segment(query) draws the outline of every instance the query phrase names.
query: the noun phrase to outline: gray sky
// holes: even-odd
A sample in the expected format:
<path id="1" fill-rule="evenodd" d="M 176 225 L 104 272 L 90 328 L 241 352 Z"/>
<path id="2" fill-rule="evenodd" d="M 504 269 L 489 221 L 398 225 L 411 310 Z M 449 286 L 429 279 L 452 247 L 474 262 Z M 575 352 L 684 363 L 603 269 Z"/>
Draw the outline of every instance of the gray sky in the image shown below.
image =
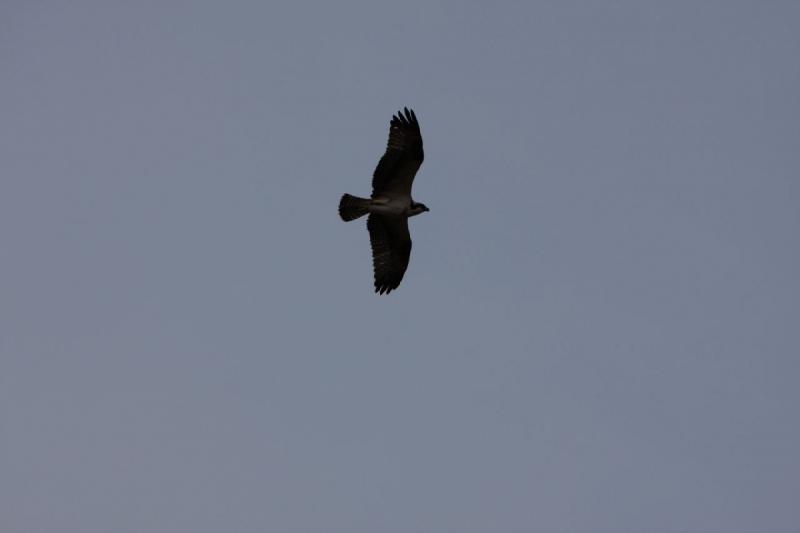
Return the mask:
<path id="1" fill-rule="evenodd" d="M 800 526 L 800 282 L 800 184 L 800 4 L 796 2 L 370 2 L 6 2 L 0 6 L 0 526 L 4 533 L 251 532 L 796 532 Z M 417 110 L 427 151 L 414 194 L 432 210 L 410 222 L 415 245 L 409 270 L 399 290 L 387 297 L 373 296 L 369 243 L 363 220 L 344 225 L 335 211 L 341 193 L 367 194 L 393 111 L 406 105 Z"/>

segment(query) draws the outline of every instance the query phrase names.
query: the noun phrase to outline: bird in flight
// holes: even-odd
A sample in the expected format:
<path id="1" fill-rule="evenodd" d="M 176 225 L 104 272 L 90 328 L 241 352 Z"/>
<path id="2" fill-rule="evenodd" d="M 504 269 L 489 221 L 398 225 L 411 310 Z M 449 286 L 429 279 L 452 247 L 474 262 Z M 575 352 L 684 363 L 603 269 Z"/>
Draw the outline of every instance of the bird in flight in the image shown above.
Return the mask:
<path id="1" fill-rule="evenodd" d="M 399 112 L 391 118 L 387 147 L 374 172 L 372 182 L 372 194 L 369 199 L 343 194 L 339 204 L 339 214 L 343 221 L 351 221 L 368 214 L 367 225 L 372 251 L 375 293 L 387 294 L 398 287 L 408 266 L 412 245 L 408 225 L 408 218 L 430 210 L 425 205 L 414 201 L 410 195 L 414 178 L 424 159 L 423 146 L 419 124 L 414 111 L 404 107 L 404 112 Z"/>

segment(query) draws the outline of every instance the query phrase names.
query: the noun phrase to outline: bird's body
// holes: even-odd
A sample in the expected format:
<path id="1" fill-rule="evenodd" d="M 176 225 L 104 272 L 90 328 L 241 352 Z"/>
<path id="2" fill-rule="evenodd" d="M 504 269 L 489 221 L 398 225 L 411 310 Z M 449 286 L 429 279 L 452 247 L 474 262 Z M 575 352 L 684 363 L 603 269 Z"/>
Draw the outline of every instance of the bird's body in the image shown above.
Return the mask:
<path id="1" fill-rule="evenodd" d="M 393 196 L 381 196 L 371 198 L 369 212 L 381 215 L 407 215 L 412 203 L 410 196 L 405 196 L 399 195 Z"/>
<path id="2" fill-rule="evenodd" d="M 392 117 L 387 150 L 380 160 L 373 176 L 373 191 L 370 199 L 361 198 L 346 194 L 340 199 L 339 214 L 344 221 L 354 220 L 369 213 L 367 224 L 372 250 L 376 292 L 383 294 L 397 288 L 402 280 L 410 258 L 411 243 L 407 219 L 429 210 L 425 205 L 414 201 L 411 196 L 411 189 L 415 175 L 423 161 L 424 155 L 419 124 L 413 111 L 406 108 Z"/>

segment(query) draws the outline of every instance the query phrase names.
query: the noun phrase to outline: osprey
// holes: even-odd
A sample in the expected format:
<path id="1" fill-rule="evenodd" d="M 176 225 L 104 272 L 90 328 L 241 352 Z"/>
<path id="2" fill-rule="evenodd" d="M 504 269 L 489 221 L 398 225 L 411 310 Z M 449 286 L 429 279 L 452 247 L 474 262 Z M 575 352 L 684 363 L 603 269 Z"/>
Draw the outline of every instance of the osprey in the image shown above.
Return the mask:
<path id="1" fill-rule="evenodd" d="M 404 112 L 399 112 L 391 118 L 386 152 L 381 158 L 374 172 L 372 182 L 372 194 L 369 199 L 343 194 L 339 204 L 339 214 L 343 221 L 352 221 L 368 213 L 367 225 L 372 250 L 375 293 L 387 294 L 398 287 L 408 266 L 412 244 L 408 227 L 408 218 L 430 210 L 425 205 L 414 201 L 410 195 L 414 178 L 424 159 L 423 146 L 419 124 L 414 111 L 404 107 Z"/>

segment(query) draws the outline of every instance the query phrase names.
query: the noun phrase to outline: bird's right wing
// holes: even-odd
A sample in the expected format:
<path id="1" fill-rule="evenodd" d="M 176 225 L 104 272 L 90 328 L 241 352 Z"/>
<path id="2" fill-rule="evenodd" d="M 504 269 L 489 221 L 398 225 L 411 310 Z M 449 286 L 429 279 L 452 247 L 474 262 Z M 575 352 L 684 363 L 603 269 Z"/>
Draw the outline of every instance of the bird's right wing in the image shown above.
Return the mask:
<path id="1" fill-rule="evenodd" d="M 372 184 L 374 197 L 386 192 L 394 192 L 410 196 L 414 178 L 424 159 L 423 145 L 420 128 L 414 111 L 404 108 L 404 112 L 399 112 L 392 117 L 386 151 L 380 160 L 374 172 Z"/>

